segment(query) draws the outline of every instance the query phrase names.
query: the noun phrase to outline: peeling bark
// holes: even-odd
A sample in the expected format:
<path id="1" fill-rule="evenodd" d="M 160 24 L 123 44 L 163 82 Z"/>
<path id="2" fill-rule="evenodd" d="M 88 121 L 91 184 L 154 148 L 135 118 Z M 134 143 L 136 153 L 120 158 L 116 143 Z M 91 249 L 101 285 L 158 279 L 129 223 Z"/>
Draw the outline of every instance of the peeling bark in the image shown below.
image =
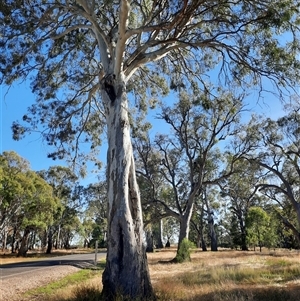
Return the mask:
<path id="1" fill-rule="evenodd" d="M 108 192 L 108 233 L 106 266 L 102 279 L 103 285 L 102 298 L 105 300 L 113 300 L 118 297 L 122 296 L 123 300 L 129 299 L 140 300 L 153 300 L 155 299 L 150 280 L 146 255 L 145 246 L 143 240 L 143 230 L 142 211 L 139 191 L 136 179 L 132 145 L 130 135 L 130 127 L 128 115 L 128 102 L 125 90 L 125 85 L 114 86 L 116 93 L 116 97 L 113 101 L 103 87 L 102 92 L 102 97 L 105 102 L 106 110 L 108 137 L 107 170 Z"/>

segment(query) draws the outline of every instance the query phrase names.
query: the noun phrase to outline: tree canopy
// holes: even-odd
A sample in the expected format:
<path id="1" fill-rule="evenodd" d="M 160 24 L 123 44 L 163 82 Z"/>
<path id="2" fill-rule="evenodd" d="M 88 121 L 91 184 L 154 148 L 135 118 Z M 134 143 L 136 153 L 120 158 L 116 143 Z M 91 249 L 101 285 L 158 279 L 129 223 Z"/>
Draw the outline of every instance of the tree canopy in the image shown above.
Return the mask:
<path id="1" fill-rule="evenodd" d="M 88 142 L 93 152 L 101 140 L 100 132 L 105 122 L 105 109 L 99 99 L 99 83 L 104 74 L 122 74 L 128 91 L 135 95 L 135 103 L 139 108 L 144 109 L 157 98 L 158 93 L 166 94 L 169 87 L 174 88 L 186 85 L 189 80 L 195 94 L 199 88 L 210 91 L 207 81 L 209 71 L 215 68 L 224 76 L 227 81 L 234 80 L 243 85 L 252 84 L 264 89 L 263 77 L 269 78 L 278 87 L 296 87 L 299 82 L 299 62 L 296 57 L 299 50 L 299 4 L 297 0 L 273 1 L 210 1 L 186 0 L 181 2 L 160 0 L 152 1 L 99 1 L 73 0 L 56 1 L 32 0 L 34 1 L 5 1 L 0 8 L 0 21 L 5 25 L 0 37 L 1 52 L 0 57 L 1 82 L 9 85 L 17 79 L 29 78 L 32 90 L 37 97 L 37 101 L 22 118 L 28 126 L 14 124 L 14 138 L 18 139 L 28 130 L 42 125 L 42 135 L 49 145 L 56 146 L 49 155 L 54 158 L 63 158 L 67 153 L 78 159 L 78 148 Z M 160 64 L 152 64 L 158 60 Z"/>

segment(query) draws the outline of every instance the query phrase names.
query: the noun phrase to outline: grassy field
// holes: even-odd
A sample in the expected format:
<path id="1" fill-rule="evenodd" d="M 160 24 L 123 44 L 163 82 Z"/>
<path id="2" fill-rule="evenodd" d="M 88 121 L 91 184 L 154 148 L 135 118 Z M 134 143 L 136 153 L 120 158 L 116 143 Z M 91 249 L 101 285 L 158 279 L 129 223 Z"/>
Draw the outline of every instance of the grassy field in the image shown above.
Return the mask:
<path id="1" fill-rule="evenodd" d="M 175 255 L 175 249 L 167 249 L 148 254 L 149 267 L 153 286 L 159 300 L 164 301 L 254 301 L 300 301 L 300 251 L 279 250 L 273 251 L 263 250 L 263 252 L 222 250 L 217 252 L 203 252 L 195 249 L 192 253 L 192 262 L 180 264 L 168 263 Z M 101 290 L 101 275 L 104 264 L 102 263 L 99 271 L 81 271 L 76 275 L 71 275 L 63 281 L 29 292 L 36 301 L 98 301 Z"/>
<path id="2" fill-rule="evenodd" d="M 300 300 L 300 254 L 295 251 L 265 251 L 261 253 L 250 251 L 248 252 L 236 251 L 203 252 L 197 251 L 192 254 L 192 262 L 178 265 L 167 264 L 163 265 L 155 262 L 155 258 L 149 258 L 151 263 L 151 274 L 152 282 L 157 293 L 161 300 L 216 301 L 250 301 L 254 300 L 273 301 L 295 301 Z M 170 253 L 169 258 L 171 259 L 174 255 Z"/>

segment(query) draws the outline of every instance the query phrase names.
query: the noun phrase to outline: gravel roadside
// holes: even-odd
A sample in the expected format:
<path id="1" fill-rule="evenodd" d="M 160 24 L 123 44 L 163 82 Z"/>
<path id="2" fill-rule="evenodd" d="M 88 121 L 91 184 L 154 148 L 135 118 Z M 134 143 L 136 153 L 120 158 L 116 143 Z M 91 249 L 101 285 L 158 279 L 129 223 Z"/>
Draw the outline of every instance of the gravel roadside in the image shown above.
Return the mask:
<path id="1" fill-rule="evenodd" d="M 23 296 L 26 291 L 45 285 L 53 281 L 56 281 L 68 275 L 80 270 L 80 268 L 72 266 L 67 265 L 63 266 L 46 267 L 38 270 L 33 273 L 28 273 L 3 279 L 0 279 L 0 301 L 23 301 L 28 300 Z"/>

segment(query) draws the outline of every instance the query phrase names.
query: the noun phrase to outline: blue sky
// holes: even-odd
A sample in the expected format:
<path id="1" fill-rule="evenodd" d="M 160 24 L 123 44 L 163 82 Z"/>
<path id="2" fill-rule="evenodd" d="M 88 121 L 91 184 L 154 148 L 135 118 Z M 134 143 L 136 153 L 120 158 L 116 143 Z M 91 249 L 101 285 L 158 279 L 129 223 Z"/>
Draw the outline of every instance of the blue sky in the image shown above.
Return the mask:
<path id="1" fill-rule="evenodd" d="M 18 120 L 21 121 L 23 116 L 26 112 L 28 107 L 35 102 L 35 96 L 31 91 L 29 83 L 25 82 L 21 83 L 16 83 L 8 89 L 5 85 L 0 87 L 0 96 L 1 100 L 0 105 L 0 116 L 1 120 L 0 127 L 0 154 L 4 151 L 14 151 L 19 154 L 22 158 L 27 159 L 30 163 L 31 169 L 37 171 L 45 169 L 46 171 L 50 166 L 59 165 L 67 166 L 66 162 L 61 160 L 53 160 L 48 158 L 47 155 L 51 150 L 41 138 L 38 133 L 32 133 L 19 141 L 14 141 L 12 138 L 12 133 L 11 126 L 13 122 Z M 96 174 L 90 174 L 81 182 L 85 185 L 98 180 Z M 101 156 L 105 159 L 105 153 Z"/>
<path id="2" fill-rule="evenodd" d="M 47 158 L 47 154 L 50 150 L 45 142 L 44 144 L 38 134 L 31 134 L 19 141 L 13 141 L 11 127 L 13 121 L 22 120 L 22 116 L 26 113 L 27 108 L 35 101 L 35 97 L 31 92 L 28 82 L 22 82 L 24 83 L 15 84 L 9 89 L 3 86 L 0 87 L 0 95 L 1 99 L 0 108 L 0 116 L 1 120 L 0 129 L 0 152 L 13 150 L 21 156 L 29 161 L 32 169 L 37 170 L 47 169 L 53 165 L 66 165 L 66 162 L 58 160 L 54 161 L 51 159 Z M 283 114 L 282 106 L 278 100 L 271 95 L 266 96 L 266 98 L 257 103 L 257 96 L 254 95 L 247 98 L 247 104 L 257 112 L 262 113 L 267 116 L 275 118 Z M 157 120 L 153 119 L 155 113 L 152 110 L 149 115 L 149 121 L 154 123 L 156 125 L 151 131 L 154 135 L 158 130 L 162 130 L 162 123 Z M 90 174 L 83 182 L 87 184 L 96 180 L 96 174 Z M 106 150 L 102 150 L 101 160 L 105 160 Z"/>
<path id="3" fill-rule="evenodd" d="M 11 126 L 13 121 L 22 120 L 22 116 L 26 113 L 27 108 L 35 101 L 35 97 L 31 92 L 29 85 L 26 83 L 16 84 L 8 90 L 7 87 L 2 86 L 0 91 L 1 101 L 0 107 L 1 117 L 1 133 L 0 148 L 1 152 L 13 150 L 21 156 L 29 161 L 33 170 L 47 169 L 51 165 L 64 165 L 63 162 L 54 161 L 46 157 L 49 151 L 46 144 L 43 144 L 38 134 L 31 134 L 20 141 L 14 141 L 12 138 L 12 133 Z"/>

